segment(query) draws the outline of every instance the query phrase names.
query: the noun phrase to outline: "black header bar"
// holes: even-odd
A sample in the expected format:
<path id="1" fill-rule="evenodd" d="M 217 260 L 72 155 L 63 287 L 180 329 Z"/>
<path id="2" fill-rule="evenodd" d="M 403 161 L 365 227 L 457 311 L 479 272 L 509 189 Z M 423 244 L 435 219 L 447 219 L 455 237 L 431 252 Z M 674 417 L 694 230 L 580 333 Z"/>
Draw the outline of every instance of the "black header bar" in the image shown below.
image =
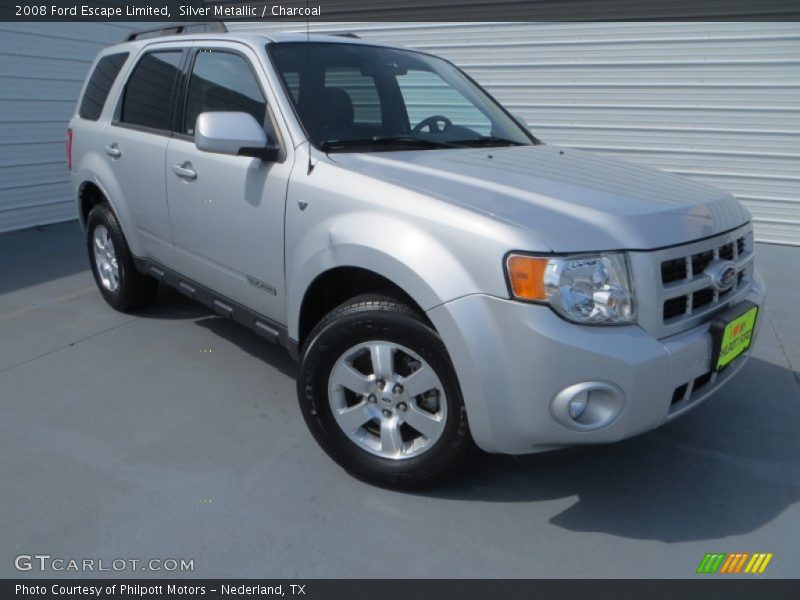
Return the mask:
<path id="1" fill-rule="evenodd" d="M 512 22 L 535 21 L 737 21 L 800 20 L 800 2 L 795 0 L 470 0 L 278 0 L 274 2 L 238 0 L 0 0 L 0 21 L 109 21 L 190 22 L 243 20 L 248 21 L 294 21 L 310 19 L 316 22 L 347 21 L 405 21 L 410 22 L 459 21 Z"/>
<path id="2" fill-rule="evenodd" d="M 765 598 L 780 600 L 800 597 L 800 580 L 772 580 L 699 576 L 691 580 L 397 580 L 158 580 L 73 579 L 63 580 L 32 579 L 0 580 L 0 596 L 6 600 L 32 598 L 43 600 L 101 599 L 152 600 L 171 598 L 203 598 L 209 600 L 240 598 L 311 600 L 429 600 L 543 599 L 618 600 L 672 600 L 677 599 L 730 600 Z"/>

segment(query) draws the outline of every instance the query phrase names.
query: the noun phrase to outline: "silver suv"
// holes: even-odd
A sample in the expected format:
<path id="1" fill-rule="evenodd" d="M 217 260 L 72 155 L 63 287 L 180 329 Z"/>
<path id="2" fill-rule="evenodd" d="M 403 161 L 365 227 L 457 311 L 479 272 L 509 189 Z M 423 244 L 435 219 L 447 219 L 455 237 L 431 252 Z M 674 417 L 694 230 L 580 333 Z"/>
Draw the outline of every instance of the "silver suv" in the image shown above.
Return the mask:
<path id="1" fill-rule="evenodd" d="M 299 362 L 297 388 L 303 415 L 314 437 L 331 457 L 355 476 L 386 486 L 411 488 L 434 484 L 463 465 L 476 447 L 495 453 L 528 453 L 577 444 L 612 442 L 653 429 L 698 405 L 742 368 L 755 337 L 765 286 L 754 269 L 753 233 L 748 211 L 727 192 L 651 169 L 540 142 L 528 128 L 457 67 L 432 55 L 345 37 L 208 33 L 134 40 L 104 50 L 95 61 L 68 130 L 68 162 L 92 268 L 100 292 L 113 308 L 129 312 L 150 303 L 160 280 L 286 348 Z"/>

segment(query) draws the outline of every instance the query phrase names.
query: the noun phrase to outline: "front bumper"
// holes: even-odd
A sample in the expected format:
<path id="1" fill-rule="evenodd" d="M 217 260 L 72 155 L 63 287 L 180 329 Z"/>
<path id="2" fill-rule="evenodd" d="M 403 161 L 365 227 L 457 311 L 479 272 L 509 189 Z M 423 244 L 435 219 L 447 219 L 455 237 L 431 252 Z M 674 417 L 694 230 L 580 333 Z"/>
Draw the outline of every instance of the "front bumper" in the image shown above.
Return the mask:
<path id="1" fill-rule="evenodd" d="M 568 445 L 613 442 L 650 430 L 695 407 L 731 379 L 747 360 L 766 316 L 760 314 L 750 349 L 718 374 L 710 374 L 712 345 L 708 322 L 667 338 L 657 339 L 636 325 L 613 327 L 575 325 L 560 318 L 549 307 L 521 303 L 485 295 L 470 295 L 440 305 L 427 313 L 446 345 L 459 378 L 472 434 L 479 447 L 489 452 L 516 454 L 535 452 Z M 552 399 L 564 389 L 582 382 L 608 383 L 622 394 L 622 403 L 612 420 L 597 429 L 582 430 L 566 426 L 554 417 Z M 764 281 L 756 274 L 746 298 L 763 308 Z"/>

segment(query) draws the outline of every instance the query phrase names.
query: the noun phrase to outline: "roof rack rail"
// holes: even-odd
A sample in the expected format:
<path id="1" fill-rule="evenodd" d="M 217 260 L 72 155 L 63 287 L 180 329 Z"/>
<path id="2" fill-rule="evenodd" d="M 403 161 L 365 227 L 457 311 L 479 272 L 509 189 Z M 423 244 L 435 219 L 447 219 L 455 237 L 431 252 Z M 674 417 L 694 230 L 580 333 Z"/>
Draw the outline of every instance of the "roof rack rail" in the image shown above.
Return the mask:
<path id="1" fill-rule="evenodd" d="M 131 41 L 163 36 L 191 34 L 196 33 L 224 33 L 229 31 L 223 22 L 213 22 L 187 23 L 173 25 L 166 27 L 140 30 L 131 32 L 125 39 L 125 41 Z"/>
<path id="2" fill-rule="evenodd" d="M 346 32 L 344 33 L 336 33 L 330 34 L 330 35 L 338 37 L 342 37 L 356 39 L 361 39 L 360 36 L 354 33 L 350 32 Z"/>

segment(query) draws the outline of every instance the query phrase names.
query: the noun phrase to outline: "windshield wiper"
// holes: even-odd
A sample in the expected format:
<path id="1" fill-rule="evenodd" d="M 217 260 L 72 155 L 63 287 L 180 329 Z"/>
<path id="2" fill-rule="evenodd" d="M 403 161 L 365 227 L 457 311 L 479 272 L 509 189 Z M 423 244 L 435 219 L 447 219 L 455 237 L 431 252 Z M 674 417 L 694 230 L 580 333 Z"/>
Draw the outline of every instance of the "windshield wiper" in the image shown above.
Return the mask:
<path id="1" fill-rule="evenodd" d="M 455 140 L 449 143 L 458 146 L 519 146 L 524 145 L 523 143 L 494 136 L 482 136 L 463 140 Z"/>
<path id="2" fill-rule="evenodd" d="M 457 145 L 447 142 L 438 141 L 410 136 L 404 136 L 375 136 L 368 138 L 333 140 L 324 141 L 319 145 L 324 151 L 365 146 L 395 146 L 425 148 L 435 149 L 438 148 L 448 148 L 457 147 Z"/>

